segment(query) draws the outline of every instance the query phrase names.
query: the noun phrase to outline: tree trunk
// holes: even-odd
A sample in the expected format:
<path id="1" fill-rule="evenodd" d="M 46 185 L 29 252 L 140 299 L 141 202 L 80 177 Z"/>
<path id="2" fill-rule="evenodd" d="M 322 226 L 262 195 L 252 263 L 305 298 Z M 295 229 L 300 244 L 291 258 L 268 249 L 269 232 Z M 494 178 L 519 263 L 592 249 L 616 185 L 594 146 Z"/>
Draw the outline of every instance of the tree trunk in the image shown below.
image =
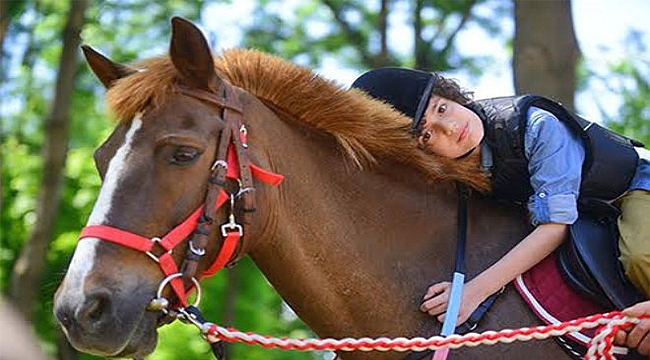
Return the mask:
<path id="1" fill-rule="evenodd" d="M 10 1 L 0 1 L 0 60 L 3 59 L 4 55 L 3 51 L 4 47 L 4 39 L 8 30 L 10 15 L 9 17 Z"/>
<path id="2" fill-rule="evenodd" d="M 381 0 L 381 7 L 379 13 L 378 22 L 377 26 L 380 34 L 381 43 L 380 48 L 380 52 L 377 57 L 377 67 L 390 65 L 390 59 L 388 45 L 388 35 L 387 37 L 388 29 L 389 0 Z"/>
<path id="3" fill-rule="evenodd" d="M 575 35 L 571 12 L 571 0 L 556 0 L 552 1 L 514 0 L 515 18 L 515 28 L 513 66 L 515 89 L 518 94 L 532 93 L 552 98 L 561 102 L 570 109 L 574 109 L 574 96 L 576 88 L 576 65 L 580 57 L 580 53 Z"/>
<path id="4" fill-rule="evenodd" d="M 416 69 L 429 70 L 428 54 L 430 50 L 428 48 L 434 45 L 429 44 L 423 40 L 422 35 L 423 27 L 421 14 L 424 6 L 423 0 L 416 0 L 413 5 L 413 9 L 412 18 L 413 22 L 414 50 L 414 54 L 415 62 L 414 66 Z"/>
<path id="5" fill-rule="evenodd" d="M 42 150 L 43 162 L 43 175 L 37 200 L 36 211 L 37 220 L 31 234 L 14 266 L 10 286 L 10 297 L 26 318 L 31 319 L 33 310 L 33 305 L 40 291 L 40 285 L 46 265 L 46 254 L 50 243 L 59 206 L 63 175 L 67 152 L 69 116 L 75 77 L 78 61 L 78 50 L 80 43 L 79 35 L 84 22 L 84 15 L 87 4 L 87 0 L 72 0 L 63 34 L 63 42 L 54 96 L 50 112 L 45 125 L 46 136 Z"/>

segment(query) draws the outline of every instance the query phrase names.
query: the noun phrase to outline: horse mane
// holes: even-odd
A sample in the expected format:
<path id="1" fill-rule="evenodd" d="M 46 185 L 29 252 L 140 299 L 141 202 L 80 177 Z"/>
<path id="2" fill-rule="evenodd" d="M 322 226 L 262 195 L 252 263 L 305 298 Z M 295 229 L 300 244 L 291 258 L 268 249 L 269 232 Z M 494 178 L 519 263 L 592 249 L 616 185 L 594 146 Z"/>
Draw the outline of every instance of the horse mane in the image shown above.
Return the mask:
<path id="1" fill-rule="evenodd" d="M 387 157 L 416 167 L 433 181 L 448 180 L 459 180 L 480 191 L 489 191 L 489 180 L 479 166 L 479 161 L 471 157 L 460 160 L 449 159 L 426 153 L 417 147 L 416 141 L 410 134 L 411 119 L 384 103 L 376 100 L 356 89 L 345 89 L 339 85 L 316 74 L 309 68 L 299 66 L 275 56 L 254 50 L 242 49 L 232 49 L 215 58 L 215 68 L 220 77 L 289 114 L 297 120 L 332 135 L 355 163 L 361 168 L 377 163 L 377 158 Z M 158 57 L 141 62 L 136 68 L 142 69 L 126 77 L 118 80 L 108 89 L 107 100 L 109 107 L 120 120 L 129 119 L 146 106 L 160 107 L 169 96 L 177 94 L 176 81 L 179 75 L 168 57 Z"/>

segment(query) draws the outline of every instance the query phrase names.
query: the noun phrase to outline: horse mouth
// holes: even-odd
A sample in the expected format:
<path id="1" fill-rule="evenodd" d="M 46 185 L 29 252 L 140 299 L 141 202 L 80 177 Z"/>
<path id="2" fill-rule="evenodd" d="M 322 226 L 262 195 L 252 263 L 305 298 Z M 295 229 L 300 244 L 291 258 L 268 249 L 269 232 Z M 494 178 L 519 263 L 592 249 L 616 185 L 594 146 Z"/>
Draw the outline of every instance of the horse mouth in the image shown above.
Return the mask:
<path id="1" fill-rule="evenodd" d="M 162 312 L 145 311 L 143 318 L 151 316 L 153 319 L 150 324 L 148 321 L 141 321 L 131 337 L 127 342 L 125 346 L 118 354 L 108 355 L 103 355 L 113 358 L 125 358 L 142 359 L 154 351 L 158 341 L 158 336 L 157 329 L 163 326 L 168 325 L 177 319 Z"/>
<path id="2" fill-rule="evenodd" d="M 145 311 L 143 318 L 151 316 L 153 319 L 153 327 L 146 321 L 141 321 L 131 337 L 127 342 L 123 349 L 118 354 L 96 354 L 103 356 L 113 358 L 132 358 L 136 360 L 142 359 L 154 351 L 158 341 L 158 336 L 157 329 L 163 326 L 168 325 L 177 319 L 162 312 L 149 311 Z"/>
<path id="3" fill-rule="evenodd" d="M 157 326 L 158 322 L 158 316 L 145 311 L 140 320 L 130 335 L 121 346 L 119 346 L 113 351 L 101 350 L 97 348 L 79 348 L 79 350 L 93 354 L 110 358 L 128 358 L 141 359 L 153 352 L 157 344 L 158 340 Z"/>

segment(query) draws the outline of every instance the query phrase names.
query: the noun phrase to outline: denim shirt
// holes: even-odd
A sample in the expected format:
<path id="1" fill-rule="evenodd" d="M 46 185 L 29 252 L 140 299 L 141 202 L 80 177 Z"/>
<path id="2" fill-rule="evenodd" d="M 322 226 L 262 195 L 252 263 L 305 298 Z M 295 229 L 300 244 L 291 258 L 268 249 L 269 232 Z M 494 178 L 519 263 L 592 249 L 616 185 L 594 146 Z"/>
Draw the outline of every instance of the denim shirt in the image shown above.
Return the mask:
<path id="1" fill-rule="evenodd" d="M 524 142 L 525 155 L 528 160 L 528 169 L 531 183 L 534 193 L 529 197 L 527 205 L 532 225 L 547 223 L 573 224 L 578 218 L 577 202 L 581 180 L 582 165 L 585 157 L 585 151 L 581 141 L 577 135 L 551 113 L 536 107 L 530 107 L 527 113 L 527 124 Z M 650 192 L 650 152 L 644 149 L 636 148 L 640 156 L 635 175 L 628 190 L 642 189 Z M 482 165 L 484 169 L 489 171 L 492 165 L 492 153 L 484 140 L 482 145 Z"/>

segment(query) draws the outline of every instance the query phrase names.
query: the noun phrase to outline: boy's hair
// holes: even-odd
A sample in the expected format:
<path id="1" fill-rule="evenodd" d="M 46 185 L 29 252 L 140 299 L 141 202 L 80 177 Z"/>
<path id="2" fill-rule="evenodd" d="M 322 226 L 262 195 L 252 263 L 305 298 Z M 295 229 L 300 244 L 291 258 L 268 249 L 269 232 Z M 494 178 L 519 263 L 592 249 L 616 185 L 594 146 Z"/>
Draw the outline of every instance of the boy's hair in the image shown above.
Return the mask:
<path id="1" fill-rule="evenodd" d="M 473 92 L 461 88 L 459 84 L 455 80 L 444 77 L 436 72 L 436 82 L 432 92 L 432 94 L 439 96 L 458 103 L 462 105 L 466 105 L 472 101 L 473 101 Z"/>

